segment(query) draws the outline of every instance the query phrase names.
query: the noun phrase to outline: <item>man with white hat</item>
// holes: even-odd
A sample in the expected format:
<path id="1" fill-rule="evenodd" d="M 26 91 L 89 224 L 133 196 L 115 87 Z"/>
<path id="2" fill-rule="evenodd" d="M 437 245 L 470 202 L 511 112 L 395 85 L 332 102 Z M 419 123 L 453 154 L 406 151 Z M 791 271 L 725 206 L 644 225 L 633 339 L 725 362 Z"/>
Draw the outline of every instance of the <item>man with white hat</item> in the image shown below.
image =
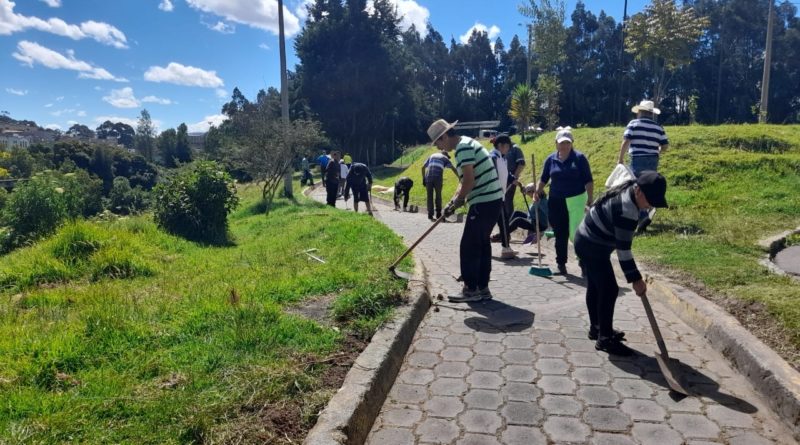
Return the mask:
<path id="1" fill-rule="evenodd" d="M 660 155 L 667 151 L 669 142 L 663 127 L 654 121 L 654 117 L 660 114 L 660 110 L 656 108 L 653 101 L 644 100 L 632 108 L 632 112 L 636 113 L 637 117 L 629 122 L 624 133 L 618 160 L 618 164 L 624 164 L 624 158 L 626 150 L 630 156 L 630 168 L 636 177 L 649 170 L 658 171 Z M 649 217 L 644 211 L 641 216 L 638 231 L 643 232 L 650 223 Z"/>
<path id="2" fill-rule="evenodd" d="M 457 135 L 454 129 L 457 122 L 450 123 L 440 118 L 428 127 L 427 134 L 438 149 L 448 152 L 455 151 L 455 162 L 460 183 L 455 195 L 444 209 L 444 216 L 451 216 L 458 207 L 468 203 L 469 207 L 460 244 L 460 265 L 464 286 L 460 295 L 449 297 L 452 302 L 473 302 L 493 298 L 488 287 L 491 271 L 491 232 L 498 219 L 501 210 L 503 193 L 496 170 L 486 149 L 478 142 L 468 137 Z"/>

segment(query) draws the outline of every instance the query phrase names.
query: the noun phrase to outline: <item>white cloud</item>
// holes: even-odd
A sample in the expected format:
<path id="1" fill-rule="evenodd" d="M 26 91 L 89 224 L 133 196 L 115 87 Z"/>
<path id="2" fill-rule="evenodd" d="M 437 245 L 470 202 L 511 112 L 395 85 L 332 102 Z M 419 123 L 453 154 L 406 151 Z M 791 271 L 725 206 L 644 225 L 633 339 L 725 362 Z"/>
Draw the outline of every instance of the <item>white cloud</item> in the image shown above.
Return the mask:
<path id="1" fill-rule="evenodd" d="M 28 90 L 20 90 L 12 88 L 6 88 L 5 90 L 7 93 L 19 96 L 24 96 L 28 94 Z"/>
<path id="2" fill-rule="evenodd" d="M 188 132 L 207 132 L 212 125 L 218 127 L 221 123 L 229 118 L 225 115 L 221 114 L 206 116 L 202 121 L 192 124 L 188 125 Z"/>
<path id="3" fill-rule="evenodd" d="M 495 25 L 487 28 L 487 26 L 483 24 L 476 22 L 464 35 L 460 36 L 460 42 L 463 44 L 467 44 L 473 32 L 476 31 L 488 34 L 489 41 L 494 41 L 499 35 L 501 31 L 500 28 Z"/>
<path id="4" fill-rule="evenodd" d="M 76 59 L 73 51 L 69 50 L 67 56 L 42 46 L 34 42 L 22 41 L 17 44 L 17 51 L 12 54 L 14 58 L 31 67 L 36 63 L 40 64 L 51 69 L 63 69 L 77 71 L 79 72 L 79 78 L 84 78 L 102 80 L 113 80 L 119 82 L 127 82 L 127 79 L 115 77 L 105 69 L 93 66 L 86 62 Z"/>
<path id="5" fill-rule="evenodd" d="M 49 6 L 55 8 L 57 8 L 61 6 L 61 0 L 40 0 L 45 3 Z"/>
<path id="6" fill-rule="evenodd" d="M 173 11 L 174 7 L 174 6 L 171 1 L 172 0 L 162 0 L 158 7 L 161 11 L 169 12 Z"/>
<path id="7" fill-rule="evenodd" d="M 55 100 L 59 102 L 64 100 L 65 96 L 57 96 Z"/>
<path id="8" fill-rule="evenodd" d="M 179 85 L 215 88 L 223 86 L 224 84 L 223 80 L 217 76 L 215 71 L 208 71 L 198 68 L 190 66 L 186 66 L 172 61 L 167 67 L 152 66 L 144 73 L 144 79 L 153 82 L 162 82 L 171 83 Z"/>
<path id="9" fill-rule="evenodd" d="M 135 98 L 133 91 L 131 87 L 126 87 L 116 90 L 112 89 L 109 95 L 101 98 L 106 102 L 117 108 L 138 108 L 141 104 L 138 99 Z"/>
<path id="10" fill-rule="evenodd" d="M 302 21 L 306 21 L 309 15 L 308 11 L 308 7 L 314 4 L 316 0 L 302 0 L 295 9 L 295 13 L 298 18 Z"/>
<path id="11" fill-rule="evenodd" d="M 29 29 L 33 29 L 71 38 L 75 40 L 90 38 L 104 44 L 118 48 L 127 48 L 127 40 L 125 34 L 114 26 L 103 22 L 89 21 L 84 22 L 79 25 L 69 24 L 59 18 L 51 18 L 44 20 L 37 17 L 25 16 L 14 12 L 15 3 L 9 0 L 0 0 L 0 35 L 9 35 Z"/>
<path id="12" fill-rule="evenodd" d="M 82 110 L 77 112 L 77 116 L 82 117 L 84 117 L 88 114 L 84 111 Z"/>
<path id="13" fill-rule="evenodd" d="M 70 108 L 66 108 L 68 109 L 63 109 L 54 111 L 50 113 L 51 115 L 55 117 L 59 117 L 62 115 L 75 113 L 78 110 Z"/>
<path id="14" fill-rule="evenodd" d="M 206 23 L 204 23 L 208 28 L 214 31 L 224 34 L 233 34 L 235 31 L 235 25 L 228 24 L 221 21 L 219 21 L 213 25 Z"/>
<path id="15" fill-rule="evenodd" d="M 50 108 L 54 105 L 51 103 L 47 103 L 49 104 L 45 104 L 44 107 L 46 108 Z"/>
<path id="16" fill-rule="evenodd" d="M 169 99 L 161 98 L 154 96 L 150 95 L 143 98 L 141 101 L 147 103 L 156 103 L 162 105 L 169 105 L 173 102 Z"/>
<path id="17" fill-rule="evenodd" d="M 217 15 L 229 21 L 268 31 L 276 35 L 279 33 L 278 24 L 278 6 L 276 0 L 186 0 L 190 6 L 201 11 Z M 299 19 L 285 6 L 283 11 L 285 32 L 287 36 L 292 36 L 300 31 Z"/>
<path id="18" fill-rule="evenodd" d="M 67 123 L 70 127 L 76 124 L 78 124 L 78 122 L 74 120 L 68 120 Z"/>
<path id="19" fill-rule="evenodd" d="M 114 123 L 120 122 L 131 126 L 135 128 L 137 124 L 137 120 L 135 119 L 125 117 L 113 116 L 109 116 L 103 115 L 105 116 L 98 116 L 94 118 L 94 122 L 99 126 L 101 124 L 106 121 L 110 121 Z"/>
<path id="20" fill-rule="evenodd" d="M 49 124 L 48 124 L 43 128 L 54 130 L 62 130 L 62 128 L 60 125 L 53 123 Z"/>
<path id="21" fill-rule="evenodd" d="M 259 48 L 270 51 L 268 50 L 272 49 L 265 43 L 261 43 L 260 45 L 259 43 Z"/>
<path id="22" fill-rule="evenodd" d="M 222 89 L 217 89 L 216 88 L 215 93 L 218 99 L 223 99 L 227 98 L 228 94 L 226 90 Z"/>

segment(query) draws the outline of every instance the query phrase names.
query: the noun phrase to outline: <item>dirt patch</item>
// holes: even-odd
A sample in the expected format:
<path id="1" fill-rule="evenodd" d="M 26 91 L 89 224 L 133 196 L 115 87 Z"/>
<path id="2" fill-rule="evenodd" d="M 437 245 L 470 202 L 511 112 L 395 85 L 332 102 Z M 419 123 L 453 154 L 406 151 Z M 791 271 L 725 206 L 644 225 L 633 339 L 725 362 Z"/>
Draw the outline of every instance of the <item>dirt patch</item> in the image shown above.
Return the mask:
<path id="1" fill-rule="evenodd" d="M 313 320 L 325 325 L 331 325 L 333 321 L 329 310 L 337 298 L 337 294 L 327 294 L 321 296 L 305 299 L 297 305 L 293 305 L 285 308 L 286 313 L 302 316 Z"/>
<path id="2" fill-rule="evenodd" d="M 712 291 L 702 283 L 687 274 L 655 265 L 647 262 L 647 268 L 665 276 L 674 282 L 690 289 L 702 297 L 715 303 L 737 319 L 749 332 L 766 344 L 794 368 L 800 372 L 800 351 L 794 345 L 791 334 L 788 329 L 782 328 L 762 303 L 745 301 Z"/>

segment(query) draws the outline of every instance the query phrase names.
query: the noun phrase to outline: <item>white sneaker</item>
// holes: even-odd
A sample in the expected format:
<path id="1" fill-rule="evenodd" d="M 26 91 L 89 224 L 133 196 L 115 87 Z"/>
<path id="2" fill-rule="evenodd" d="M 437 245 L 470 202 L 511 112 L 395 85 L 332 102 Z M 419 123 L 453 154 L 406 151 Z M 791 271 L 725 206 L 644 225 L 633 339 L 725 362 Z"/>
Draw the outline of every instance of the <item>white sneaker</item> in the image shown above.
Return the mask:
<path id="1" fill-rule="evenodd" d="M 512 259 L 517 257 L 518 252 L 514 250 L 509 247 L 503 247 L 501 253 L 500 258 L 503 259 Z"/>
<path id="2" fill-rule="evenodd" d="M 457 303 L 462 302 L 474 302 L 481 301 L 483 298 L 479 290 L 474 290 L 462 289 L 461 293 L 460 295 L 452 296 L 448 297 L 449 301 Z"/>

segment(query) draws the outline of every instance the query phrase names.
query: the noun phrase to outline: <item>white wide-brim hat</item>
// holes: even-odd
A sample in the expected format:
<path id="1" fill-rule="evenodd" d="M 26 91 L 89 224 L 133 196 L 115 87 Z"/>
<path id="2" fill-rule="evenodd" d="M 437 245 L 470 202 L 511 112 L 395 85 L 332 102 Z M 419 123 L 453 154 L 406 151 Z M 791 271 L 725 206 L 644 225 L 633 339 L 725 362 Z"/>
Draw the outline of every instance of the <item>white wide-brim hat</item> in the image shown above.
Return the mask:
<path id="1" fill-rule="evenodd" d="M 631 109 L 633 113 L 637 113 L 640 111 L 646 111 L 658 115 L 661 113 L 660 109 L 655 107 L 654 101 L 644 100 L 639 103 L 639 104 L 635 106 Z"/>
<path id="2" fill-rule="evenodd" d="M 458 122 L 457 119 L 454 123 L 449 123 L 443 119 L 439 119 L 431 124 L 427 131 L 427 133 L 433 144 L 434 143 L 449 130 L 455 127 Z"/>

